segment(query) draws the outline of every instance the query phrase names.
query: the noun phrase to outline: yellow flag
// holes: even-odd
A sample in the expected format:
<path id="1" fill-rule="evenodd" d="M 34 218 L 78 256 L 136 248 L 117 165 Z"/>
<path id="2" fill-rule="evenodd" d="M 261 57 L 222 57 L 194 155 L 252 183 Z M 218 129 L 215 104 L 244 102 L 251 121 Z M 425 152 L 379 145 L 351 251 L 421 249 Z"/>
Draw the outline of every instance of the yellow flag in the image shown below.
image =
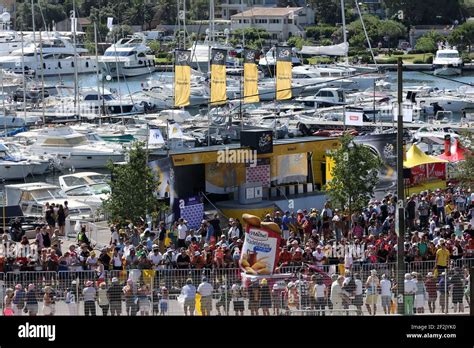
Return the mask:
<path id="1" fill-rule="evenodd" d="M 202 316 L 201 305 L 201 295 L 198 293 L 197 292 L 195 299 L 195 303 L 196 303 L 195 307 L 196 313 L 197 315 Z"/>
<path id="2" fill-rule="evenodd" d="M 292 98 L 292 61 L 291 48 L 286 46 L 277 46 L 276 49 L 277 56 L 276 59 L 276 100 L 284 100 Z"/>
<path id="3" fill-rule="evenodd" d="M 244 57 L 244 103 L 255 103 L 260 101 L 258 93 L 258 71 L 257 66 L 255 60 L 256 54 L 256 50 L 246 50 Z"/>
<path id="4" fill-rule="evenodd" d="M 175 55 L 175 62 L 174 85 L 174 107 L 182 107 L 186 106 L 190 104 L 190 88 L 191 70 L 189 64 L 190 54 L 190 50 L 176 50 Z"/>
<path id="5" fill-rule="evenodd" d="M 211 105 L 217 105 L 226 103 L 227 99 L 226 84 L 226 65 L 225 67 L 227 51 L 226 50 L 220 49 L 212 49 L 211 62 L 211 94 L 210 98 Z"/>
<path id="6" fill-rule="evenodd" d="M 144 269 L 143 272 L 143 279 L 146 284 L 152 285 L 152 282 L 155 276 L 156 272 L 155 270 Z"/>

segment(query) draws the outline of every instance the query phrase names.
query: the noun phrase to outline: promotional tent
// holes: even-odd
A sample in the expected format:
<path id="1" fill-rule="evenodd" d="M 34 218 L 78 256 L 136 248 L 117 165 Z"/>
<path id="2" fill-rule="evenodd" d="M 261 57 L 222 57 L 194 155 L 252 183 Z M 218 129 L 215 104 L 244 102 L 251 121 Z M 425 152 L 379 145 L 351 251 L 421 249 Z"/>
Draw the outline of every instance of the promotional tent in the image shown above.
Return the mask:
<path id="1" fill-rule="evenodd" d="M 426 164 L 439 163 L 447 163 L 447 160 L 428 155 L 427 155 L 414 144 L 413 144 L 407 152 L 406 155 L 406 159 L 403 164 L 404 168 L 411 168 L 422 165 Z"/>

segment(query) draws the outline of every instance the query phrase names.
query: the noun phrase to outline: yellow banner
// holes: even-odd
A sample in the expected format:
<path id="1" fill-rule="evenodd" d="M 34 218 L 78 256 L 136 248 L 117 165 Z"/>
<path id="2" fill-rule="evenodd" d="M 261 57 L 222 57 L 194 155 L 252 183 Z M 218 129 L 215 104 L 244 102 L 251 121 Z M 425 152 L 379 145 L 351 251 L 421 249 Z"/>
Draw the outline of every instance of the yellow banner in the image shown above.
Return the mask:
<path id="1" fill-rule="evenodd" d="M 211 97 L 210 101 L 212 105 L 217 105 L 226 103 L 227 99 L 226 88 L 226 65 L 211 64 Z"/>
<path id="2" fill-rule="evenodd" d="M 256 103 L 260 101 L 258 93 L 258 72 L 257 65 L 253 63 L 245 63 L 244 66 L 244 103 Z"/>
<path id="3" fill-rule="evenodd" d="M 284 100 L 292 98 L 291 83 L 292 79 L 292 64 L 290 60 L 290 62 L 284 61 L 277 61 L 276 72 L 276 100 Z"/>
<path id="4" fill-rule="evenodd" d="M 191 70 L 190 66 L 183 66 L 175 65 L 174 84 L 174 107 L 182 107 L 186 106 L 190 104 L 190 92 L 191 88 L 190 86 Z"/>

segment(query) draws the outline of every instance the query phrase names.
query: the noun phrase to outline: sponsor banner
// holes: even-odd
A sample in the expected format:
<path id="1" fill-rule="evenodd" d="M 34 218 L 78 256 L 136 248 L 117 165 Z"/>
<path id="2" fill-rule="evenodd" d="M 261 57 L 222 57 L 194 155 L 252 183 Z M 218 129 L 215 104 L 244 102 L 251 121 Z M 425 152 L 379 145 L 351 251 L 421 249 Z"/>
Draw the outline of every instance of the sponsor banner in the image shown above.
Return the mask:
<path id="1" fill-rule="evenodd" d="M 212 49 L 211 60 L 211 93 L 210 99 L 211 105 L 217 105 L 226 103 L 227 99 L 226 84 L 226 66 L 225 66 L 227 51 L 220 49 Z"/>
<path id="2" fill-rule="evenodd" d="M 241 253 L 239 264 L 241 268 L 246 274 L 259 275 L 269 275 L 273 273 L 278 264 L 279 250 L 281 235 L 278 233 L 266 228 L 247 225 L 244 242 Z"/>
<path id="3" fill-rule="evenodd" d="M 273 157 L 271 164 L 271 180 L 277 184 L 294 183 L 294 182 L 303 183 L 307 182 L 308 170 L 307 153 L 302 153 L 298 154 L 293 154 Z"/>
<path id="4" fill-rule="evenodd" d="M 246 50 L 244 56 L 244 103 L 255 103 L 260 101 L 258 93 L 258 70 L 256 60 L 257 50 Z"/>
<path id="5" fill-rule="evenodd" d="M 277 46 L 276 49 L 277 56 L 276 69 L 276 100 L 284 100 L 292 98 L 292 61 L 291 48 L 286 46 Z"/>
<path id="6" fill-rule="evenodd" d="M 206 192 L 218 194 L 226 194 L 237 191 L 239 186 L 245 183 L 245 176 L 246 172 L 244 163 L 209 163 L 205 165 L 205 184 Z"/>
<path id="7" fill-rule="evenodd" d="M 148 142 L 149 145 L 162 144 L 164 144 L 165 143 L 162 135 L 160 130 L 158 129 L 149 129 L 149 133 Z"/>
<path id="8" fill-rule="evenodd" d="M 191 89 L 190 85 L 191 73 L 191 69 L 189 65 L 191 51 L 187 50 L 176 50 L 175 55 L 175 63 L 174 86 L 174 107 L 182 107 L 186 106 L 190 104 L 190 93 Z"/>
<path id="9" fill-rule="evenodd" d="M 345 124 L 348 125 L 359 126 L 363 126 L 363 112 L 358 111 L 346 110 L 345 113 Z"/>
<path id="10" fill-rule="evenodd" d="M 201 223 L 204 216 L 204 205 L 201 200 L 200 196 L 190 196 L 192 197 L 182 198 L 178 200 L 179 210 L 179 217 L 180 217 L 187 221 L 188 228 L 198 229 Z"/>
<path id="11" fill-rule="evenodd" d="M 108 17 L 107 20 L 107 27 L 109 30 L 109 31 L 113 29 L 113 17 Z"/>

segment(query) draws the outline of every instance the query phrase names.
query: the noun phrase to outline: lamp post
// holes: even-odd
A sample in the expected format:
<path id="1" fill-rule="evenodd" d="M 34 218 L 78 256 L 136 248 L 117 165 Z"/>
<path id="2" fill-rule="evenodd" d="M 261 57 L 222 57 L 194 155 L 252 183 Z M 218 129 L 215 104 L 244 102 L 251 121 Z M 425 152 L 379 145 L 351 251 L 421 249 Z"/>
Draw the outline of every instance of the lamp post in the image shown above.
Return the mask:
<path id="1" fill-rule="evenodd" d="M 399 56 L 398 61 L 398 101 L 397 130 L 397 205 L 396 209 L 397 215 L 398 234 L 397 253 L 397 267 L 398 275 L 397 279 L 398 303 L 398 314 L 405 315 L 404 292 L 404 287 L 405 259 L 404 251 L 405 231 L 405 226 L 404 191 L 403 164 L 404 151 L 403 144 L 403 113 L 402 109 L 403 97 L 403 67 L 402 60 Z"/>

